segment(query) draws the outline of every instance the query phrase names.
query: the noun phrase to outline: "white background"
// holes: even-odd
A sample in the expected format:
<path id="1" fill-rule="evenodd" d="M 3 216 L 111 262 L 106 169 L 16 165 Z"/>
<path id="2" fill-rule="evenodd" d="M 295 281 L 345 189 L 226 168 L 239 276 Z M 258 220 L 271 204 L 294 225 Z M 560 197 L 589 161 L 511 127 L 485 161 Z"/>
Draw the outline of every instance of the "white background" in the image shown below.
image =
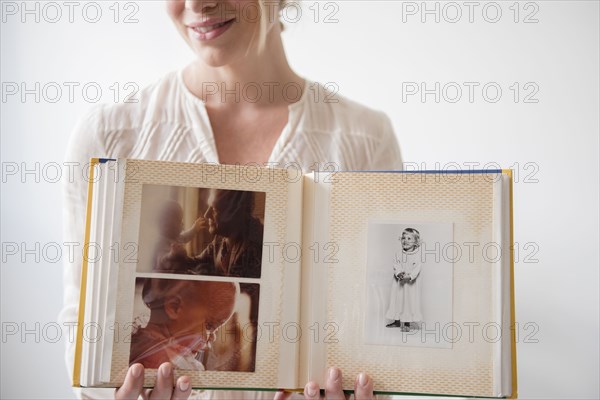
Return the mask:
<path id="1" fill-rule="evenodd" d="M 302 75 L 318 81 L 335 83 L 341 94 L 386 112 L 393 121 L 408 169 L 426 169 L 495 165 L 515 168 L 515 238 L 519 252 L 516 267 L 517 319 L 520 325 L 518 350 L 520 398 L 599 398 L 599 255 L 598 250 L 599 158 L 599 4 L 595 1 L 555 1 L 477 3 L 469 22 L 469 9 L 462 1 L 449 6 L 438 2 L 441 16 L 406 13 L 423 3 L 360 1 L 306 2 L 300 22 L 288 23 L 284 38 L 292 66 Z M 104 92 L 103 102 L 114 102 L 112 88 L 120 87 L 121 102 L 127 81 L 142 87 L 169 71 L 182 67 L 193 56 L 168 21 L 161 1 L 135 2 L 137 23 L 125 24 L 122 19 L 134 9 L 119 3 L 119 22 L 114 23 L 113 1 L 99 2 L 103 15 L 97 24 L 84 21 L 81 2 L 69 23 L 68 9 L 59 2 L 63 18 L 55 24 L 33 15 L 11 15 L 3 11 L 10 2 L 20 8 L 22 3 L 2 1 L 1 76 L 4 97 L 8 83 L 22 84 L 80 82 L 70 103 L 66 85 L 58 102 L 50 103 L 51 91 L 36 104 L 34 96 L 8 96 L 1 101 L 2 219 L 1 317 L 2 321 L 1 398 L 68 398 L 71 394 L 63 360 L 64 336 L 56 344 L 54 325 L 61 306 L 61 263 L 49 243 L 61 243 L 61 189 L 51 170 L 42 167 L 62 160 L 67 139 L 76 121 L 92 104 L 83 98 L 81 88 L 86 82 L 97 82 Z M 433 94 L 408 96 L 402 89 L 423 83 L 431 90 L 437 81 L 447 90 L 437 103 Z M 12 167 L 33 169 L 40 162 L 40 175 L 6 175 Z M 471 102 L 465 82 L 478 82 Z M 503 93 L 496 103 L 490 102 L 498 85 Z M 452 103 L 457 85 L 463 89 L 462 98 Z M 524 96 L 536 90 L 532 103 L 524 103 Z M 41 251 L 26 255 L 21 249 L 35 249 L 37 242 Z M 55 18 L 56 10 L 46 9 L 46 20 Z M 503 12 L 498 22 L 492 23 L 497 7 Z M 463 18 L 452 24 L 457 10 L 459 6 Z M 489 89 L 487 101 L 480 89 L 487 84 Z M 526 16 L 538 22 L 523 23 Z M 519 99 L 513 98 L 518 85 Z M 427 2 L 431 10 L 437 2 Z"/>

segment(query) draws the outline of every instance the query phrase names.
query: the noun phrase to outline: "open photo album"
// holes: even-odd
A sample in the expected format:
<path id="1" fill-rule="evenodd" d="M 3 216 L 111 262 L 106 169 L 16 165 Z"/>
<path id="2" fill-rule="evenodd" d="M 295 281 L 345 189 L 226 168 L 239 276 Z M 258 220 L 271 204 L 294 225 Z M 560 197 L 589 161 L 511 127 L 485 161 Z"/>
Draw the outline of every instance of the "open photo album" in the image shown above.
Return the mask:
<path id="1" fill-rule="evenodd" d="M 131 364 L 142 363 L 148 372 L 145 384 L 153 387 L 157 366 L 168 361 L 174 365 L 176 376 L 189 375 L 195 389 L 298 390 L 311 380 L 323 385 L 327 367 L 336 366 L 344 372 L 343 389 L 353 391 L 355 374 L 368 372 L 377 392 L 515 398 L 517 394 L 514 318 L 512 211 L 512 178 L 510 170 L 458 171 L 317 172 L 308 174 L 292 169 L 132 160 L 95 159 L 91 160 L 73 385 L 84 387 L 120 387 Z"/>

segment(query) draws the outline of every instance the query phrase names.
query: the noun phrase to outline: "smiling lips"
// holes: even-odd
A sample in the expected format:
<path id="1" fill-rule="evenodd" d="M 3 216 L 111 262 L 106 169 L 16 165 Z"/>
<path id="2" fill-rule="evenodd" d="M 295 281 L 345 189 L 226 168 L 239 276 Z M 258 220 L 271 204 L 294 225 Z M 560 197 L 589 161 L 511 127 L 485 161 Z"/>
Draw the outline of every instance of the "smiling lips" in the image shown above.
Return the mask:
<path id="1" fill-rule="evenodd" d="M 235 18 L 227 20 L 221 21 L 209 20 L 198 23 L 189 24 L 188 26 L 192 31 L 197 39 L 202 41 L 209 40 L 213 39 L 219 36 L 227 30 L 228 30 L 235 20 Z"/>

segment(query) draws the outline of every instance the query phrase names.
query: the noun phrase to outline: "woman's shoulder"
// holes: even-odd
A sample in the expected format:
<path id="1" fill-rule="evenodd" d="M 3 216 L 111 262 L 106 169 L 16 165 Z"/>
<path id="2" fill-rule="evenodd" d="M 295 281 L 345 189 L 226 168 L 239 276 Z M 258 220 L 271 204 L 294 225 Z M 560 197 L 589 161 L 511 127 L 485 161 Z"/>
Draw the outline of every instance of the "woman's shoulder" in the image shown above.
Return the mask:
<path id="1" fill-rule="evenodd" d="M 322 84 L 318 82 L 307 81 L 306 92 L 303 99 L 304 106 L 310 113 L 311 118 L 307 121 L 314 129 L 322 129 L 332 132 L 342 130 L 348 134 L 367 134 L 371 135 L 392 130 L 391 121 L 385 113 L 360 103 L 341 94 L 338 85 L 333 83 Z"/>
<path id="2" fill-rule="evenodd" d="M 169 73 L 130 96 L 127 100 L 119 103 L 98 104 L 89 109 L 79 120 L 71 135 L 68 157 L 98 155 L 110 157 L 128 157 L 139 142 L 152 135 L 160 135 L 164 142 L 182 125 L 192 125 L 193 123 L 186 120 L 190 114 L 185 111 L 188 106 L 188 99 L 181 86 L 179 71 Z"/>
<path id="3" fill-rule="evenodd" d="M 132 93 L 121 102 L 100 104 L 92 108 L 84 118 L 89 122 L 95 123 L 107 129 L 124 129 L 134 127 L 139 124 L 146 123 L 150 120 L 172 119 L 174 110 L 180 105 L 183 97 L 179 79 L 179 74 L 176 70 L 165 75 L 139 90 Z"/>
<path id="4" fill-rule="evenodd" d="M 319 83 L 307 81 L 306 89 L 298 106 L 299 111 L 298 124 L 296 128 L 295 151 L 307 160 L 327 160 L 338 165 L 341 170 L 402 170 L 402 160 L 399 145 L 391 121 L 385 113 L 359 103 L 340 94 L 336 85 Z"/>

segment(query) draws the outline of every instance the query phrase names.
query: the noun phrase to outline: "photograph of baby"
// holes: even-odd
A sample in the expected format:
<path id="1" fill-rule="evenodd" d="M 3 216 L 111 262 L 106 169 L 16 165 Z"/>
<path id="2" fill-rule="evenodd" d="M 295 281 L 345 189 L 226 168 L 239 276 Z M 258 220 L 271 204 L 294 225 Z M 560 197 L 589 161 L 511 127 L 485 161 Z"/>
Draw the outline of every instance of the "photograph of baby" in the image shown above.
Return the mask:
<path id="1" fill-rule="evenodd" d="M 255 366 L 256 342 L 258 311 L 259 285 L 246 283 L 173 279 L 137 278 L 134 306 L 133 330 L 131 340 L 129 364 L 140 363 L 147 368 L 158 368 L 162 362 L 171 362 L 177 369 L 200 371 L 208 370 L 223 371 L 254 372 Z"/>
<path id="2" fill-rule="evenodd" d="M 407 223 L 372 221 L 369 225 L 368 233 L 367 276 L 367 305 L 364 330 L 366 342 L 372 344 L 383 344 L 451 348 L 453 343 L 443 340 L 441 333 L 452 321 L 452 282 L 453 264 L 452 253 L 448 258 L 445 250 L 453 241 L 453 224 Z M 435 331 L 441 334 L 430 334 Z"/>
<path id="3" fill-rule="evenodd" d="M 137 272 L 148 272 L 176 273 L 249 278 L 260 278 L 262 257 L 265 204 L 265 193 L 261 192 L 154 185 L 143 185 L 142 196 Z"/>

